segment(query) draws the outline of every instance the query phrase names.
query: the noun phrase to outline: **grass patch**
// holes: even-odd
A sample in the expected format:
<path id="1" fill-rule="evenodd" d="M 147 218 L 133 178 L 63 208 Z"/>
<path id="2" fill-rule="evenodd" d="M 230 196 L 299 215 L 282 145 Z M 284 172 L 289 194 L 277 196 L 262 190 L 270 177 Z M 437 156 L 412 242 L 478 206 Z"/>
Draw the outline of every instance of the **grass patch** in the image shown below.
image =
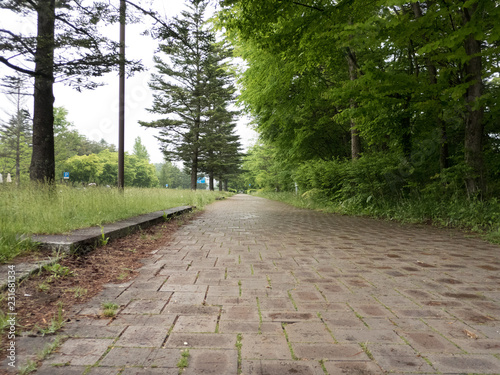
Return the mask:
<path id="1" fill-rule="evenodd" d="M 121 194 L 118 189 L 100 188 L 75 188 L 59 185 L 52 188 L 39 184 L 29 184 L 19 187 L 2 185 L 0 189 L 0 257 L 0 262 L 6 262 L 19 255 L 34 250 L 37 245 L 28 238 L 33 234 L 52 234 L 65 233 L 75 229 L 102 225 L 146 213 L 163 210 L 179 206 L 190 205 L 201 208 L 214 201 L 222 192 L 179 190 L 128 188 Z M 102 243 L 106 242 L 107 238 L 103 236 Z"/>
<path id="2" fill-rule="evenodd" d="M 102 306 L 103 311 L 102 314 L 105 317 L 115 317 L 116 315 L 116 313 L 119 307 L 117 304 L 108 302 L 107 303 L 103 303 Z"/>
<path id="3" fill-rule="evenodd" d="M 58 331 L 64 326 L 64 321 L 63 306 L 62 302 L 58 302 L 58 310 L 57 314 L 51 321 L 47 328 L 38 328 L 39 333 L 43 336 L 55 334 Z"/>
<path id="4" fill-rule="evenodd" d="M 188 367 L 189 363 L 189 359 L 190 355 L 189 353 L 189 349 L 187 349 L 182 351 L 181 356 L 177 364 L 177 366 L 179 369 L 179 375 L 184 371 L 184 369 Z"/>

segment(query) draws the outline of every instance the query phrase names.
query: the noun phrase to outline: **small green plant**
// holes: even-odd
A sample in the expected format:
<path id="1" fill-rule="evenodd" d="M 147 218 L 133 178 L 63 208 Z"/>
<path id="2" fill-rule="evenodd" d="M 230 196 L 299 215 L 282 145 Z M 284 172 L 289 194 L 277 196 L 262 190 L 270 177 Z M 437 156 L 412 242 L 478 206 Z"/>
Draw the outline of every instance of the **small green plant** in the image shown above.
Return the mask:
<path id="1" fill-rule="evenodd" d="M 64 321 L 63 306 L 62 302 L 58 302 L 58 309 L 57 316 L 51 320 L 50 325 L 46 328 L 38 328 L 39 333 L 43 336 L 48 335 L 54 334 L 64 326 Z"/>
<path id="2" fill-rule="evenodd" d="M 102 315 L 105 317 L 114 317 L 116 316 L 116 312 L 118 309 L 120 307 L 116 304 L 114 303 L 108 302 L 102 304 L 103 311 Z"/>
<path id="3" fill-rule="evenodd" d="M 242 373 L 242 334 L 240 333 L 238 334 L 237 335 L 237 340 L 235 345 L 237 349 L 238 354 L 237 365 L 237 373 L 238 375 Z"/>
<path id="4" fill-rule="evenodd" d="M 36 362 L 32 360 L 28 360 L 26 364 L 23 366 L 19 368 L 19 370 L 18 374 L 21 375 L 26 375 L 35 371 L 36 371 L 37 367 L 37 366 Z"/>
<path id="5" fill-rule="evenodd" d="M 47 280 L 38 285 L 37 288 L 40 292 L 48 292 L 50 290 L 50 286 Z"/>
<path id="6" fill-rule="evenodd" d="M 241 298 L 242 292 L 242 284 L 241 280 L 238 281 L 239 291 L 239 295 Z"/>
<path id="7" fill-rule="evenodd" d="M 102 226 L 100 226 L 101 230 L 101 236 L 100 241 L 99 241 L 101 246 L 105 246 L 107 245 L 109 241 L 109 237 L 107 237 L 105 236 L 104 227 Z"/>
<path id="8" fill-rule="evenodd" d="M 62 343 L 62 338 L 61 336 L 57 336 L 53 342 L 48 344 L 44 346 L 44 348 L 37 353 L 37 359 L 41 361 L 45 359 L 60 347 Z"/>
<path id="9" fill-rule="evenodd" d="M 177 366 L 179 369 L 179 375 L 184 371 L 184 369 L 188 367 L 189 363 L 189 359 L 190 355 L 189 353 L 189 349 L 187 349 L 182 351 L 181 356 L 177 364 Z"/>
<path id="10" fill-rule="evenodd" d="M 88 291 L 89 290 L 79 287 L 74 287 L 76 288 L 71 288 L 66 291 L 73 293 L 75 298 L 80 298 L 86 295 Z"/>
<path id="11" fill-rule="evenodd" d="M 45 265 L 43 268 L 50 273 L 52 278 L 56 278 L 69 276 L 73 276 L 74 274 L 69 267 L 65 266 L 63 266 L 59 263 L 54 263 L 49 265 Z"/>

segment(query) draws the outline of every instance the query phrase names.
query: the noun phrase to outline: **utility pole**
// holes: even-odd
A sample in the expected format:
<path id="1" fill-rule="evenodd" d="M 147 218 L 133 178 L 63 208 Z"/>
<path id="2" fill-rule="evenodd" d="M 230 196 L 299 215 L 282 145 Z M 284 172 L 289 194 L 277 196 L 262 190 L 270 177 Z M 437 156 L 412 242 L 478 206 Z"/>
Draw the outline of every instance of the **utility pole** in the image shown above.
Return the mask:
<path id="1" fill-rule="evenodd" d="M 125 119 L 125 35 L 126 13 L 126 7 L 125 0 L 120 0 L 120 52 L 119 75 L 119 127 L 118 162 L 118 187 L 122 192 L 124 188 L 124 141 Z"/>

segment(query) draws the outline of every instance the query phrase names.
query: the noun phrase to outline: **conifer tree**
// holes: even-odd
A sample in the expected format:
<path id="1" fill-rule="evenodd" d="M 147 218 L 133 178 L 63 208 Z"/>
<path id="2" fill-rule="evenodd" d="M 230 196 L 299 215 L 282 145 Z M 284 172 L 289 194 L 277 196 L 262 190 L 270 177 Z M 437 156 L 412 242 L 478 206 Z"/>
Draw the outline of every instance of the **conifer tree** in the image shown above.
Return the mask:
<path id="1" fill-rule="evenodd" d="M 166 117 L 152 122 L 140 122 L 144 126 L 160 128 L 160 134 L 157 138 L 161 141 L 164 154 L 168 160 L 173 159 L 183 161 L 191 176 L 191 189 L 195 190 L 197 186 L 197 175 L 199 171 L 210 171 L 213 180 L 215 169 L 214 159 L 225 145 L 220 127 L 226 125 L 232 121 L 234 114 L 226 108 L 233 99 L 234 89 L 228 80 L 228 75 L 224 70 L 223 61 L 229 57 L 227 49 L 217 46 L 214 32 L 207 30 L 204 24 L 204 17 L 208 2 L 201 0 L 190 0 L 188 6 L 189 10 L 182 12 L 180 18 L 175 18 L 170 27 L 175 32 L 159 30 L 159 35 L 163 40 L 158 49 L 169 58 L 154 57 L 158 73 L 152 75 L 150 86 L 154 91 L 154 101 L 150 111 Z M 171 37 L 175 33 L 176 37 Z"/>

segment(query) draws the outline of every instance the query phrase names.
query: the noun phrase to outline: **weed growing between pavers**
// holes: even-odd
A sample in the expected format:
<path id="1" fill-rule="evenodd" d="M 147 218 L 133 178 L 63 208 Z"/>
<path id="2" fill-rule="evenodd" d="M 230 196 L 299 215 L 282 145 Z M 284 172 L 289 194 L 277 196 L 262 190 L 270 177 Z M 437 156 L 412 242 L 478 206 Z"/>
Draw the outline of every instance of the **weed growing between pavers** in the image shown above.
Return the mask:
<path id="1" fill-rule="evenodd" d="M 367 346 L 367 342 L 363 343 L 359 343 L 360 346 L 368 357 L 369 359 L 373 361 L 374 359 L 373 355 L 370 351 Z"/>
<path id="2" fill-rule="evenodd" d="M 257 307 L 258 307 L 259 323 L 258 334 L 262 334 L 261 325 L 262 327 L 262 321 L 263 323 L 261 308 L 260 304 L 259 297 L 256 297 Z"/>
<path id="3" fill-rule="evenodd" d="M 370 328 L 368 324 L 364 321 L 363 316 L 362 316 L 352 308 L 353 307 L 348 304 L 350 303 L 346 303 L 346 304 L 353 312 L 358 319 L 360 319 L 367 328 Z"/>
<path id="4" fill-rule="evenodd" d="M 327 370 L 323 359 L 322 359 L 318 361 L 320 362 L 319 363 L 325 375 L 329 375 Z"/>
<path id="5" fill-rule="evenodd" d="M 186 349 L 182 351 L 181 356 L 177 364 L 177 366 L 179 369 L 179 375 L 184 371 L 184 369 L 188 367 L 189 363 L 189 358 L 190 356 L 189 349 Z"/>
<path id="6" fill-rule="evenodd" d="M 102 314 L 105 317 L 112 317 L 116 316 L 116 313 L 119 307 L 117 304 L 108 302 L 106 302 L 102 304 L 103 311 Z"/>
<path id="7" fill-rule="evenodd" d="M 290 290 L 289 289 L 288 294 L 289 298 L 291 301 L 296 311 L 298 311 L 298 308 L 293 298 Z"/>
<path id="8" fill-rule="evenodd" d="M 239 295 L 241 298 L 242 294 L 242 283 L 240 279 L 238 282 L 239 291 Z"/>
<path id="9" fill-rule="evenodd" d="M 316 285 L 318 284 L 314 284 L 314 285 L 317 290 L 322 296 L 327 303 L 328 301 L 322 290 L 320 290 L 320 288 Z"/>
<path id="10" fill-rule="evenodd" d="M 238 374 L 242 374 L 242 340 L 243 338 L 241 333 L 238 333 L 237 336 L 236 344 L 235 345 L 237 349 L 238 354 L 237 365 L 237 372 Z"/>
<path id="11" fill-rule="evenodd" d="M 292 359 L 294 360 L 298 360 L 298 358 L 295 354 L 292 347 L 291 343 L 289 340 L 289 339 L 288 335 L 286 331 L 286 327 L 287 323 L 282 323 L 282 328 L 288 345 L 291 355 Z"/>
<path id="12" fill-rule="evenodd" d="M 334 343 L 338 343 L 338 342 L 334 336 L 333 333 L 328 326 L 322 317 L 321 313 L 319 311 L 317 314 L 318 317 L 325 326 L 326 331 L 327 330 L 334 341 Z"/>

